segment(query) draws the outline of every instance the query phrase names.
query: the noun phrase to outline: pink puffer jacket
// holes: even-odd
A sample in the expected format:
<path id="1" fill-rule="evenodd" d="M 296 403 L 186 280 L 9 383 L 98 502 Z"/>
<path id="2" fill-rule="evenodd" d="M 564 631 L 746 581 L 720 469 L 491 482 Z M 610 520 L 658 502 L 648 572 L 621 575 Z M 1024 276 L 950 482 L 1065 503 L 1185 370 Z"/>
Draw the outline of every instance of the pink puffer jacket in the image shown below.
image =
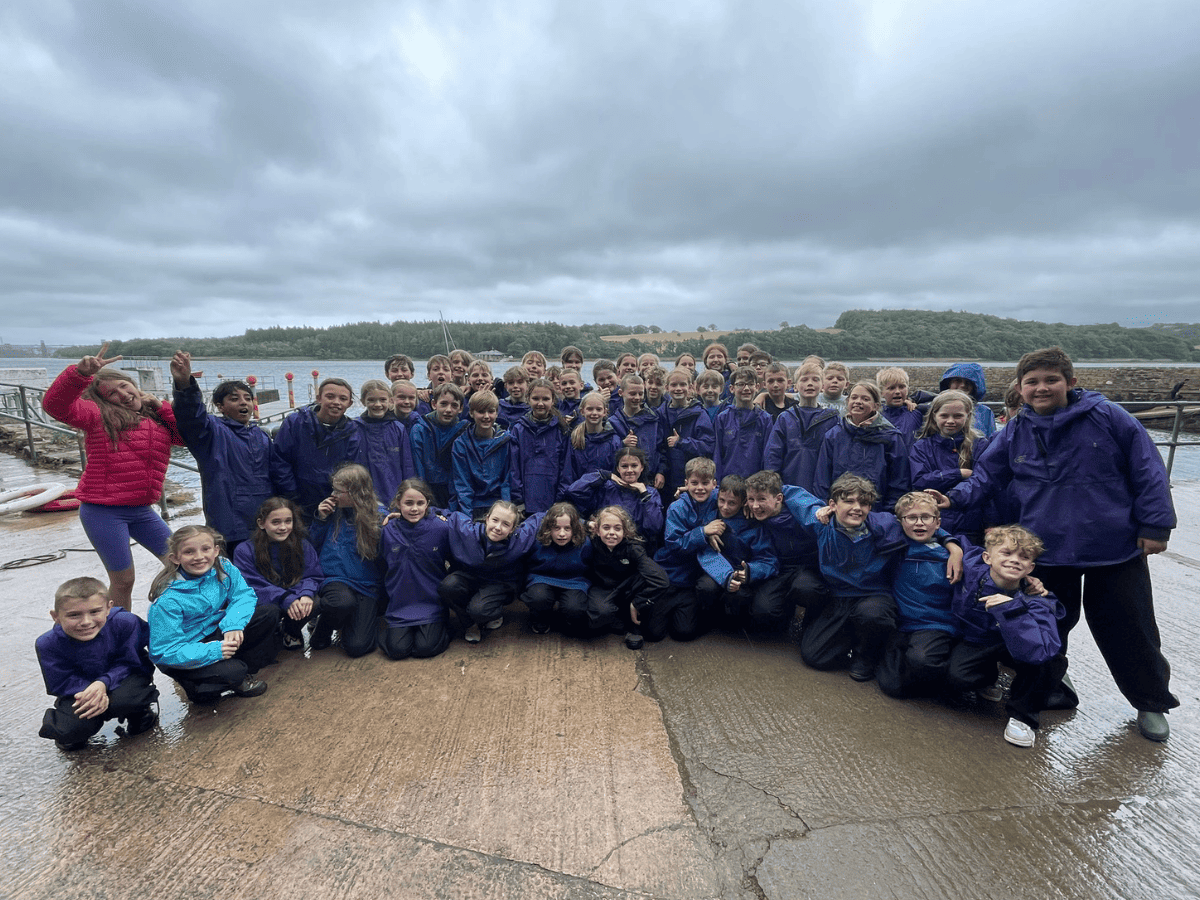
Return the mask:
<path id="1" fill-rule="evenodd" d="M 82 393 L 92 381 L 91 377 L 81 376 L 73 365 L 66 368 L 55 380 L 42 399 L 44 410 L 59 421 L 85 432 L 87 463 L 75 493 L 81 502 L 110 506 L 142 506 L 157 503 L 161 495 L 169 458 L 171 444 L 184 445 L 177 430 L 173 411 L 168 403 L 163 403 L 157 413 L 167 427 L 146 416 L 136 426 L 122 433 L 115 451 L 96 403 L 81 398 Z"/>

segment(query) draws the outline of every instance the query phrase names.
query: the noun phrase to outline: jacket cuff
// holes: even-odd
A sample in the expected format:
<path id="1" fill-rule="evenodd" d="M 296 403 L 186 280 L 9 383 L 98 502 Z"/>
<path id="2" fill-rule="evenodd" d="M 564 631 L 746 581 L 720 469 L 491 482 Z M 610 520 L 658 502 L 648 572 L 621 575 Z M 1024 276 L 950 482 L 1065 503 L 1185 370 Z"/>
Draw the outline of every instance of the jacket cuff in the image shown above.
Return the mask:
<path id="1" fill-rule="evenodd" d="M 1165 543 L 1169 542 L 1172 529 L 1149 526 L 1141 526 L 1138 530 L 1137 537 L 1140 539 L 1149 539 Z"/>

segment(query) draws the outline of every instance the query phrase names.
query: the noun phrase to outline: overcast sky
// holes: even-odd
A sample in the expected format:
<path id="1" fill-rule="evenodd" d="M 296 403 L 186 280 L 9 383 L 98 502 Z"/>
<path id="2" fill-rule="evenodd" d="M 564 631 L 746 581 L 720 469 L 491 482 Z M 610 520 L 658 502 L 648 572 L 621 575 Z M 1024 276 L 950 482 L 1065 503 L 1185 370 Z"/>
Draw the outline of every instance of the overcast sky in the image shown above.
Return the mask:
<path id="1" fill-rule="evenodd" d="M 140 336 L 238 335 L 248 327 L 425 318 L 641 323 L 672 329 L 832 325 L 841 311 L 857 308 L 957 309 L 1047 321 L 1145 323 L 1200 321 L 1200 3 L 1190 0 L 1148 2 L 917 0 L 729 0 L 561 2 L 542 0 L 195 2 L 13 0 L 0 10 L 0 340 L 68 343 Z"/>

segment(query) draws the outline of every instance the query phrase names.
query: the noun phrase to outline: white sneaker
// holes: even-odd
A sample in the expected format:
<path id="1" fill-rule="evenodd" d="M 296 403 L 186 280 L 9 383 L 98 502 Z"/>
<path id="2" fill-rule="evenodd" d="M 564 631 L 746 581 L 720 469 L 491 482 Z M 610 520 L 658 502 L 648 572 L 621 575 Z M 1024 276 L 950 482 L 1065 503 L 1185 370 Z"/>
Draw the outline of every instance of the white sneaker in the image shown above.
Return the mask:
<path id="1" fill-rule="evenodd" d="M 495 630 L 501 628 L 503 624 L 503 617 L 498 617 L 498 618 L 491 620 L 486 623 L 486 627 L 490 630 Z"/>
<path id="2" fill-rule="evenodd" d="M 472 624 L 465 631 L 464 639 L 469 643 L 477 643 L 481 641 L 481 630 L 479 624 Z"/>
<path id="3" fill-rule="evenodd" d="M 1035 744 L 1036 732 L 1030 726 L 1016 718 L 1010 718 L 1004 732 L 1004 739 L 1009 743 L 1019 747 L 1029 748 Z"/>

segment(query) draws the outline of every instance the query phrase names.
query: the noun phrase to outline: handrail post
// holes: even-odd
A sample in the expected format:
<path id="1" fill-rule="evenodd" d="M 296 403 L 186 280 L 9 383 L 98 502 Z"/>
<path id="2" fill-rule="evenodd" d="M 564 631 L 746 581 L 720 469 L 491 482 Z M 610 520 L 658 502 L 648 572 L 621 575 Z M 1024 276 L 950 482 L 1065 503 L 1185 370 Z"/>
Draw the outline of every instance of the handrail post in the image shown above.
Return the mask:
<path id="1" fill-rule="evenodd" d="M 1168 478 L 1170 478 L 1176 448 L 1178 444 L 1183 416 L 1183 401 L 1176 400 L 1175 403 L 1175 414 L 1170 442 L 1168 452 L 1168 457 L 1166 466 Z"/>
<path id="2" fill-rule="evenodd" d="M 37 463 L 37 450 L 34 442 L 31 419 L 28 403 L 26 396 L 26 385 L 19 385 L 19 395 L 22 411 L 22 415 L 26 429 L 31 461 L 35 464 Z"/>

